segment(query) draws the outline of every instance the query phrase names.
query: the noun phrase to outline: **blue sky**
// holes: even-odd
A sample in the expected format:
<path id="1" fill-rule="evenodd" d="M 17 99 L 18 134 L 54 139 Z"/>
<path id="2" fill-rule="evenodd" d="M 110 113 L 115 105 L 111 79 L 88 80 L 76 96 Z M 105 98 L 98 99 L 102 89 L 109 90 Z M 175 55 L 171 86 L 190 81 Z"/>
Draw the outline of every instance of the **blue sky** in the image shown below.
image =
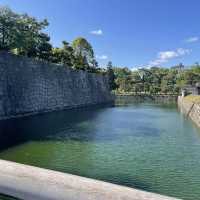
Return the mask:
<path id="1" fill-rule="evenodd" d="M 27 12 L 27 13 L 40 19 L 47 18 L 50 24 L 47 31 L 51 37 L 51 40 L 54 46 L 60 46 L 62 40 L 66 40 L 70 42 L 77 37 L 82 36 L 88 39 L 94 48 L 99 64 L 104 65 L 110 60 L 117 66 L 125 66 L 132 68 L 144 65 L 154 66 L 155 65 L 170 66 L 182 62 L 187 65 L 200 61 L 200 11 L 200 0 L 55 0 L 0 0 L 0 5 L 6 5 L 15 11 L 22 13 Z"/>

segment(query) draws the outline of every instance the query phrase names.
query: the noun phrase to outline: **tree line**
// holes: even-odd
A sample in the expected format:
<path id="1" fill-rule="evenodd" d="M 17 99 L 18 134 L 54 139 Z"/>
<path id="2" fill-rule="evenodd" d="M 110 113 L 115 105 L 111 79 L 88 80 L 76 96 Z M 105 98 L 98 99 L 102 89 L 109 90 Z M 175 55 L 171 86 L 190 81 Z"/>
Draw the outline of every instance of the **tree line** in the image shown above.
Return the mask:
<path id="1" fill-rule="evenodd" d="M 198 62 L 193 65 L 186 68 L 182 63 L 176 66 L 170 68 L 158 67 L 144 68 L 133 71 L 126 67 L 113 67 L 111 62 L 109 63 L 108 68 L 109 75 L 111 88 L 118 93 L 134 93 L 163 94 L 180 94 L 182 88 L 189 86 L 194 86 L 200 82 L 200 66 Z"/>
<path id="2" fill-rule="evenodd" d="M 44 31 L 49 24 L 47 20 L 38 21 L 36 18 L 32 17 L 27 14 L 20 14 L 13 12 L 10 8 L 4 7 L 0 7 L 0 50 L 6 50 L 11 52 L 15 54 L 30 57 L 68 66 L 77 69 L 86 70 L 92 72 L 98 72 L 98 64 L 95 58 L 94 52 L 92 47 L 90 43 L 84 38 L 80 37 L 74 40 L 71 44 L 66 41 L 62 41 L 62 47 L 53 47 L 50 41 L 50 37 Z"/>

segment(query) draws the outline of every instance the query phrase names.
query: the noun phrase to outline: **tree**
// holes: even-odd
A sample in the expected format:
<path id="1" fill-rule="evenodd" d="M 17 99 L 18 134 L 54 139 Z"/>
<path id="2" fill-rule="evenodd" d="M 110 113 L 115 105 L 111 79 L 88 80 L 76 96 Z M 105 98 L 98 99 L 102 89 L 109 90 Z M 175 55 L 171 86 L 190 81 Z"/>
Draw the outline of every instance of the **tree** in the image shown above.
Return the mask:
<path id="1" fill-rule="evenodd" d="M 43 33 L 42 34 L 42 30 L 48 26 L 48 22 L 46 19 L 40 22 L 39 21 L 38 22 L 36 18 L 28 16 L 27 14 L 22 14 L 24 15 L 20 15 L 20 19 L 18 22 L 18 41 L 16 47 L 17 48 L 20 55 L 25 55 L 29 57 L 36 57 L 40 47 L 42 50 L 41 46 L 46 45 L 50 46 L 49 41 L 51 40 L 50 39 L 47 34 Z"/>
<path id="2" fill-rule="evenodd" d="M 115 82 L 116 77 L 115 76 L 113 69 L 112 63 L 110 60 L 107 65 L 107 72 L 109 84 L 110 90 L 112 90 L 116 89 L 117 86 Z"/>
<path id="3" fill-rule="evenodd" d="M 0 50 L 8 50 L 11 48 L 15 48 L 17 44 L 18 34 L 18 23 L 17 23 L 19 19 L 19 15 L 18 15 L 13 12 L 9 8 L 5 7 L 0 7 Z"/>
<path id="4" fill-rule="evenodd" d="M 81 55 L 81 53 L 75 55 L 74 66 L 75 69 L 84 70 L 89 70 L 89 66 L 87 60 L 87 58 L 86 57 Z"/>
<path id="5" fill-rule="evenodd" d="M 117 67 L 113 68 L 116 78 L 115 82 L 117 85 L 117 87 L 116 87 L 119 92 L 127 92 L 131 91 L 133 87 L 132 80 L 132 74 L 130 70 L 126 67 L 122 68 L 115 68 Z"/>
<path id="6" fill-rule="evenodd" d="M 42 31 L 48 24 L 47 20 L 39 21 L 36 18 L 28 16 L 27 14 L 17 14 L 13 12 L 13 11 L 6 7 L 0 7 L 0 49 L 7 50 L 16 51 L 14 52 L 21 55 L 25 55 L 29 57 L 36 57 L 40 58 L 45 59 L 49 56 L 51 49 L 51 44 L 49 43 L 50 39 L 47 34 L 43 33 Z"/>
<path id="7" fill-rule="evenodd" d="M 92 67 L 89 68 L 89 72 L 95 72 L 93 73 L 101 72 L 101 68 L 98 68 L 98 63 L 95 58 L 94 60 L 93 58 L 91 65 L 92 63 Z"/>
<path id="8" fill-rule="evenodd" d="M 64 41 L 63 42 L 63 50 L 62 61 L 61 61 L 63 64 L 68 66 L 71 67 L 73 66 L 74 61 L 75 57 L 74 59 L 74 53 L 73 49 L 69 44 L 68 42 Z"/>
<path id="9" fill-rule="evenodd" d="M 179 74 L 180 73 L 184 70 L 185 65 L 184 67 L 183 63 L 179 63 L 179 64 L 170 68 L 177 70 Z"/>
<path id="10" fill-rule="evenodd" d="M 68 66 L 69 67 L 73 67 L 75 61 L 73 49 L 68 42 L 64 41 L 61 43 L 63 44 L 62 48 L 53 48 L 52 50 L 51 61 L 55 63 L 57 63 Z"/>
<path id="11" fill-rule="evenodd" d="M 91 68 L 95 68 L 97 62 L 95 61 L 93 48 L 92 47 L 91 45 L 85 38 L 79 37 L 72 42 L 72 46 L 74 50 L 74 53 L 76 65 L 78 65 L 78 68 L 83 68 L 87 70 Z M 83 66 L 81 67 L 79 66 L 83 64 Z"/>
<path id="12" fill-rule="evenodd" d="M 36 57 L 40 59 L 50 61 L 52 50 L 52 45 L 50 43 L 50 38 L 47 34 L 41 33 L 39 36 L 38 44 L 36 46 Z"/>
<path id="13" fill-rule="evenodd" d="M 62 64 L 62 56 L 63 52 L 62 54 L 62 48 L 59 48 L 55 47 L 57 48 L 52 48 L 51 58 L 51 62 L 59 64 Z"/>

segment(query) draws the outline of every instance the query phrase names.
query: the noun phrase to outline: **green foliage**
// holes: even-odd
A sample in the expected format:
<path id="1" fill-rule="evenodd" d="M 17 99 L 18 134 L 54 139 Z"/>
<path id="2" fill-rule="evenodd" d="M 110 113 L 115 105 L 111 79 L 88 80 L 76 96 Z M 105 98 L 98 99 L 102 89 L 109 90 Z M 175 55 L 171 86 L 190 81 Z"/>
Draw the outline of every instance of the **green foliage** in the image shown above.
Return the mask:
<path id="1" fill-rule="evenodd" d="M 81 55 L 82 54 L 76 54 L 75 58 L 75 62 L 74 65 L 76 69 L 87 70 L 89 69 L 89 64 L 88 66 L 87 58 L 86 57 Z"/>
<path id="2" fill-rule="evenodd" d="M 117 84 L 117 88 L 116 91 L 122 93 L 132 92 L 135 93 L 145 93 L 156 94 L 160 93 L 165 94 L 176 94 L 180 93 L 181 88 L 182 88 L 187 85 L 193 85 L 193 86 L 198 82 L 200 81 L 200 66 L 198 65 L 191 66 L 190 68 L 186 69 L 185 70 L 183 66 L 184 65 L 180 64 L 176 67 L 172 67 L 171 69 L 165 68 L 152 67 L 152 68 L 147 70 L 147 69 L 132 71 L 127 68 L 114 68 L 115 78 L 115 83 Z"/>
<path id="3" fill-rule="evenodd" d="M 75 63 L 74 58 L 75 60 L 74 55 L 73 48 L 70 46 L 68 42 L 64 41 L 63 42 L 63 47 L 61 48 L 52 48 L 51 60 L 52 62 L 65 65 L 69 67 L 73 67 L 74 61 Z"/>
<path id="4" fill-rule="evenodd" d="M 116 79 L 113 68 L 112 63 L 110 60 L 107 65 L 107 75 L 108 77 L 110 90 L 112 90 L 116 89 L 117 86 L 115 82 L 115 77 Z"/>
<path id="5" fill-rule="evenodd" d="M 16 14 L 9 9 L 10 8 L 4 7 L 0 7 L 0 49 L 7 50 L 11 48 L 12 48 L 16 47 L 18 42 L 17 40 L 19 35 L 17 31 L 18 27 L 19 15 Z"/>
<path id="6" fill-rule="evenodd" d="M 35 58 L 44 60 L 68 66 L 77 69 L 86 70 L 90 72 L 98 72 L 102 71 L 98 69 L 97 70 L 98 64 L 94 57 L 94 52 L 92 47 L 90 43 L 86 39 L 82 38 L 78 38 L 73 41 L 72 45 L 65 41 L 64 40 L 61 48 L 53 48 L 50 42 L 50 37 L 46 33 L 42 32 L 45 28 L 49 25 L 47 20 L 39 21 L 37 19 L 26 14 L 19 14 L 15 13 L 10 9 L 6 7 L 0 7 L 0 50 L 7 50 L 12 52 L 18 55 L 22 55 Z"/>
<path id="7" fill-rule="evenodd" d="M 35 19 L 36 18 L 31 17 L 26 14 L 17 14 L 8 8 L 4 7 L 0 7 L 0 49 L 3 50 L 9 50 L 13 51 L 18 54 L 23 55 L 25 55 L 31 57 L 37 57 L 42 59 L 46 59 L 50 55 L 51 49 L 51 44 L 49 43 L 50 39 L 47 34 L 41 32 L 41 30 L 45 28 L 48 24 L 47 20 L 44 20 L 40 22 Z"/>
<path id="8" fill-rule="evenodd" d="M 98 64 L 94 57 L 94 53 L 93 49 L 91 45 L 85 38 L 80 37 L 76 39 L 72 42 L 72 47 L 74 51 L 75 61 L 75 62 L 74 66 L 78 69 L 84 69 L 90 71 L 96 70 L 94 69 L 98 67 Z"/>
<path id="9" fill-rule="evenodd" d="M 184 97 L 184 100 L 189 101 L 195 103 L 200 103 L 200 96 L 196 96 L 191 95 Z"/>

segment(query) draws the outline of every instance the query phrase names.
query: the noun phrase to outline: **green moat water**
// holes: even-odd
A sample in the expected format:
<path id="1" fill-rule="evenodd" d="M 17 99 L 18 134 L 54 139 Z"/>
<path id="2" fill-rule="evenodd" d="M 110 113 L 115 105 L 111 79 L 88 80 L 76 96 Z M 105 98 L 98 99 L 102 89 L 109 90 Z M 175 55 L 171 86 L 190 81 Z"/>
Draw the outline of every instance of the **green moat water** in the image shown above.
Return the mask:
<path id="1" fill-rule="evenodd" d="M 83 110 L 58 112 L 26 118 L 9 120 L 0 122 L 0 132 L 3 137 L 0 143 L 0 158 L 46 168 L 88 177 L 137 188 L 166 195 L 178 197 L 189 200 L 196 200 L 200 199 L 200 130 L 192 124 L 192 122 L 184 118 L 178 111 L 175 105 L 169 105 L 149 103 L 135 103 L 133 104 Z"/>

